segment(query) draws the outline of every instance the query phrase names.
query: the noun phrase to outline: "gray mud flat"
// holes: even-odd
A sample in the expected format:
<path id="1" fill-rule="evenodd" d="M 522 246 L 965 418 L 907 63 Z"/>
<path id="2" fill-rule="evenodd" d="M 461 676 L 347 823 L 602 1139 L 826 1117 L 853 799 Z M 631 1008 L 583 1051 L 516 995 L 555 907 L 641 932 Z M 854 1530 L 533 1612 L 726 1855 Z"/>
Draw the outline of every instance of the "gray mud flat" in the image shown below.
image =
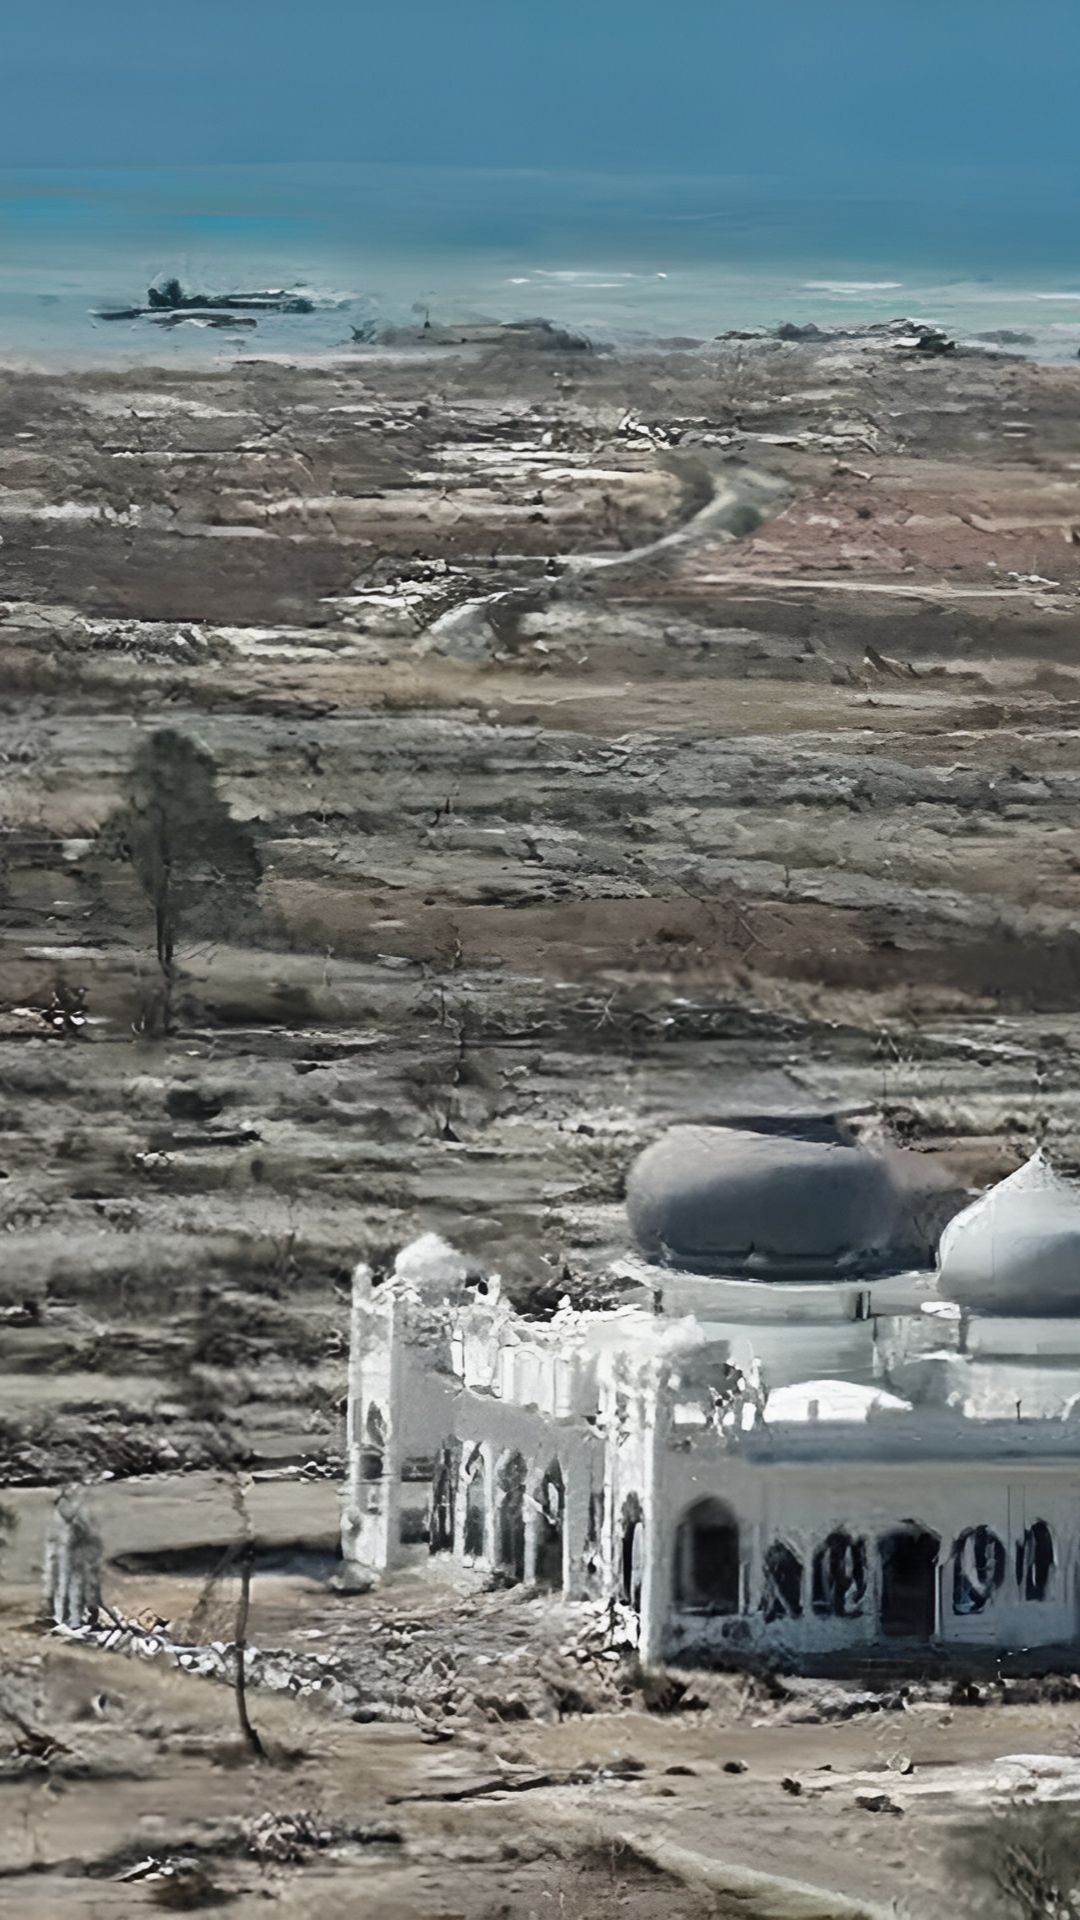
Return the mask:
<path id="1" fill-rule="evenodd" d="M 0 882 L 0 1475 L 36 1515 L 65 1477 L 116 1474 L 117 1553 L 158 1554 L 176 1528 L 175 1475 L 191 1489 L 181 1544 L 197 1553 L 228 1521 L 201 1524 L 204 1477 L 228 1466 L 320 1481 L 318 1531 L 266 1519 L 274 1550 L 323 1551 L 333 1535 L 348 1271 L 426 1226 L 447 1232 L 538 1307 L 592 1292 L 625 1239 L 620 1200 L 626 1163 L 667 1121 L 827 1108 L 891 1131 L 973 1183 L 1009 1170 L 1039 1137 L 1079 1155 L 1080 858 L 1079 476 L 1080 374 L 976 357 L 904 362 L 887 347 L 762 343 L 638 358 L 476 349 L 299 368 L 254 362 L 225 371 L 3 376 L 0 772 L 5 864 Z M 175 924 L 164 963 L 139 800 L 139 754 L 165 733 L 202 795 L 176 845 Z"/>

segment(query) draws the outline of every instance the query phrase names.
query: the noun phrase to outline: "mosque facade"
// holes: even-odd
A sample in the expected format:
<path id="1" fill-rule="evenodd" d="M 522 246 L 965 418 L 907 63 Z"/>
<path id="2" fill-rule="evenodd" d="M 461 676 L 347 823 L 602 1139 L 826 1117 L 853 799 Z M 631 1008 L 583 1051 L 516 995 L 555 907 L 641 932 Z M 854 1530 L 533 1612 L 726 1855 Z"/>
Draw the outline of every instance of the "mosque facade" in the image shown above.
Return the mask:
<path id="1" fill-rule="evenodd" d="M 608 1603 L 647 1660 L 712 1662 L 766 1659 L 796 1670 L 867 1658 L 964 1662 L 983 1655 L 1075 1664 L 1080 1616 L 1080 1193 L 1039 1155 L 958 1213 L 911 1157 L 871 1150 L 843 1137 L 815 1139 L 748 1129 L 676 1127 L 639 1158 L 628 1179 L 627 1208 L 636 1251 L 618 1264 L 619 1305 L 591 1312 L 563 1305 L 544 1323 L 516 1314 L 498 1285 L 432 1235 L 405 1249 L 381 1286 L 361 1266 L 354 1277 L 342 1546 L 348 1570 L 362 1582 L 425 1554 L 442 1554 L 498 1578 Z"/>

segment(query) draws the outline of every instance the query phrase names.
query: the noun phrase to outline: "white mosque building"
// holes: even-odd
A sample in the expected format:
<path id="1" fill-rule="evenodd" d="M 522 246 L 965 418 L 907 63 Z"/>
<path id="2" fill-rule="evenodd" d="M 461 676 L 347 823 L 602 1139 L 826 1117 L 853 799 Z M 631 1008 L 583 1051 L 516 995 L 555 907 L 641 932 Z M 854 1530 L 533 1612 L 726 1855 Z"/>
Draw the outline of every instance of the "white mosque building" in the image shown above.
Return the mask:
<path id="1" fill-rule="evenodd" d="M 342 1554 L 359 1581 L 429 1552 L 574 1598 L 606 1598 L 636 1637 L 643 1659 L 700 1662 L 766 1659 L 794 1668 L 871 1658 L 967 1662 L 980 1655 L 1074 1664 L 1080 1647 L 1080 1193 L 1039 1155 L 938 1228 L 955 1205 L 927 1184 L 919 1156 L 871 1150 L 839 1132 L 818 1139 L 756 1129 L 676 1126 L 638 1159 L 628 1179 L 627 1209 L 637 1251 L 617 1268 L 627 1288 L 618 1307 L 579 1312 L 566 1303 L 545 1323 L 515 1314 L 498 1287 L 432 1235 L 406 1248 L 381 1286 L 361 1266 L 354 1282 Z"/>

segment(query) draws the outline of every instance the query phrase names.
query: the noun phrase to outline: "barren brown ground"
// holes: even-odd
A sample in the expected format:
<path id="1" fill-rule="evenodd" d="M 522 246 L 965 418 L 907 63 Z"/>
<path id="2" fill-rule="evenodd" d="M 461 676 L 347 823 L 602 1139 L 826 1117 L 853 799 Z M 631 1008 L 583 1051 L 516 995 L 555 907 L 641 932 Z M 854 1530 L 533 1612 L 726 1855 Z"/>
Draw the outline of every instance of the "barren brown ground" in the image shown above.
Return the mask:
<path id="1" fill-rule="evenodd" d="M 512 353 L 186 372 L 1 377 L 0 764 L 4 842 L 0 1032 L 0 1473 L 20 1487 L 18 1624 L 48 1488 L 70 1473 L 111 1471 L 109 1552 L 159 1546 L 181 1526 L 169 1474 L 236 1451 L 269 1470 L 338 1449 L 346 1284 L 351 1263 L 429 1225 L 446 1230 L 538 1304 L 589 1287 L 622 1242 L 621 1181 L 628 1158 L 668 1120 L 825 1105 L 890 1129 L 975 1182 L 1009 1169 L 1041 1137 L 1076 1157 L 1080 872 L 1074 825 L 1080 789 L 1080 374 L 981 359 L 904 363 L 887 349 L 762 345 L 638 358 Z M 172 1031 L 162 1034 L 152 915 L 129 867 L 95 853 L 141 739 L 167 726 L 208 750 L 232 816 L 250 827 L 264 871 L 254 916 L 222 893 L 214 924 L 181 941 Z M 282 1491 L 267 1536 L 294 1548 L 312 1544 L 313 1511 Z M 780 1858 L 812 1845 L 804 1807 L 784 1801 L 767 1841 Z M 89 1020 L 76 1034 L 50 1025 L 50 1002 L 80 992 Z M 499 1911 L 488 1856 L 461 1911 Z M 759 1798 L 735 1781 L 731 1839 Z M 361 1768 L 373 1734 L 334 1728 Z M 197 1533 L 206 1517 L 193 1480 L 180 1480 Z M 625 1715 L 588 1735 L 630 1745 Z M 879 1835 L 872 1890 L 890 1891 Z M 338 1752 L 319 1779 L 338 1792 Z M 579 1737 L 529 1726 L 529 1741 Z M 125 1687 L 159 1683 L 125 1666 Z"/>

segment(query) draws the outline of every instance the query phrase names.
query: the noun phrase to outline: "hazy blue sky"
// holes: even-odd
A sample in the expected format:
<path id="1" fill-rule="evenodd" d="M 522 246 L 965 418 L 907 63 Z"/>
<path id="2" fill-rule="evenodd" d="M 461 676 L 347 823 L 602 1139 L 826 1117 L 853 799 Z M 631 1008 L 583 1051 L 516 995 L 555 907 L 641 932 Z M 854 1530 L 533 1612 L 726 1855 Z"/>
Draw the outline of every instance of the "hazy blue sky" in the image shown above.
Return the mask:
<path id="1" fill-rule="evenodd" d="M 876 169 L 891 175 L 910 162 L 1027 171 L 1050 182 L 1078 172 L 1080 83 L 1080 0 L 818 0 L 384 0 L 6 0 L 0 32 L 0 164 L 20 166 L 280 159 L 377 159 L 474 165 L 783 173 L 799 179 Z"/>

